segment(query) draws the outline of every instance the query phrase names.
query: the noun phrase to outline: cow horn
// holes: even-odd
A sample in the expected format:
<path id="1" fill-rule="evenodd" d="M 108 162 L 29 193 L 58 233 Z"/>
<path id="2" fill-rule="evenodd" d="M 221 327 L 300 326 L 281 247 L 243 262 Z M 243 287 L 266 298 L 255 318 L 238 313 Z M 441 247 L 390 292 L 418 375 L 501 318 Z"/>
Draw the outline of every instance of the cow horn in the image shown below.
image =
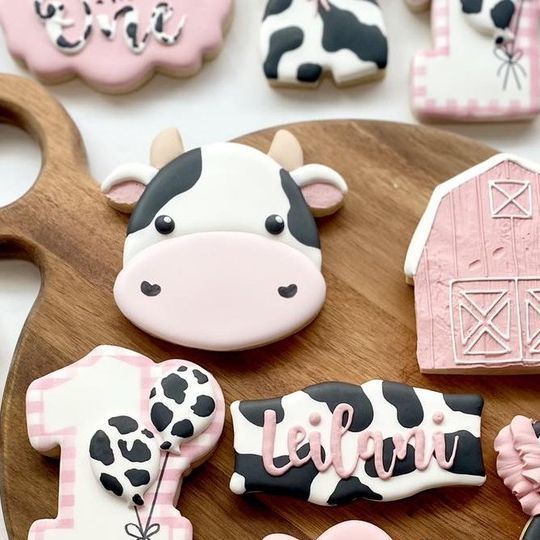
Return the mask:
<path id="1" fill-rule="evenodd" d="M 303 150 L 298 140 L 293 134 L 286 130 L 279 130 L 276 134 L 271 145 L 268 155 L 280 164 L 286 171 L 292 171 L 304 165 L 304 159 Z"/>
<path id="2" fill-rule="evenodd" d="M 179 131 L 175 128 L 170 128 L 161 132 L 154 140 L 151 147 L 150 157 L 150 161 L 153 167 L 160 169 L 184 153 L 184 145 Z"/>

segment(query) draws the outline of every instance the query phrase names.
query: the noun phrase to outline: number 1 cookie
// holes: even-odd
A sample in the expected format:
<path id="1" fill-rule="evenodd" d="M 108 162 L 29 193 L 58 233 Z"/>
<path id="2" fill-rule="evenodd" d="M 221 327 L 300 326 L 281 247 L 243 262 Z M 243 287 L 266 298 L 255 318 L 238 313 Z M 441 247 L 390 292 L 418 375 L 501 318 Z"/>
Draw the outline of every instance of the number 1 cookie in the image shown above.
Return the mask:
<path id="1" fill-rule="evenodd" d="M 232 12 L 233 0 L 17 0 L 0 0 L 0 23 L 5 33 L 8 46 L 13 56 L 26 64 L 29 70 L 45 82 L 59 82 L 77 75 L 91 85 L 106 92 L 119 93 L 130 91 L 141 85 L 157 71 L 176 76 L 188 76 L 198 71 L 204 59 L 216 55 L 221 47 L 225 28 Z"/>

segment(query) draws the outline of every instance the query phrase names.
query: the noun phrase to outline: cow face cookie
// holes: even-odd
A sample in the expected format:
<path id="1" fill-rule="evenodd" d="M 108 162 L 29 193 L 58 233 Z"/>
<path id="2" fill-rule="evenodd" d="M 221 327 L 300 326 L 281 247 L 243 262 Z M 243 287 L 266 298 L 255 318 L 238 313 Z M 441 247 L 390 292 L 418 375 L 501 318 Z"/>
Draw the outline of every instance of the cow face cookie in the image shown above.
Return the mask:
<path id="1" fill-rule="evenodd" d="M 335 526 L 324 533 L 318 540 L 350 540 L 354 539 L 363 540 L 392 540 L 384 531 L 373 525 L 365 522 L 355 521 L 348 521 Z M 297 540 L 294 537 L 282 534 L 274 534 L 266 537 L 264 540 Z"/>
<path id="2" fill-rule="evenodd" d="M 34 382 L 27 392 L 27 419 L 30 442 L 35 449 L 46 455 L 57 455 L 60 447 L 60 468 L 59 509 L 57 519 L 36 521 L 30 529 L 29 540 L 61 537 L 66 539 L 87 540 L 98 538 L 136 538 L 142 540 L 192 540 L 192 525 L 176 509 L 182 477 L 211 454 L 221 435 L 224 419 L 224 399 L 218 384 L 210 374 L 198 366 L 182 360 L 171 360 L 158 365 L 140 354 L 116 347 L 100 347 L 78 362 Z"/>
<path id="3" fill-rule="evenodd" d="M 106 0 L 20 0 L 15 8 L 12 0 L 0 0 L 0 19 L 11 53 L 26 64 L 30 71 L 46 82 L 57 82 L 77 75 L 93 86 L 107 92 L 117 93 L 132 90 L 146 81 L 156 71 L 179 76 L 191 75 L 199 70 L 205 58 L 217 54 L 222 44 L 224 28 L 232 13 L 233 0 L 130 0 L 126 1 Z"/>
<path id="4" fill-rule="evenodd" d="M 169 130 L 158 137 L 152 148 L 151 159 L 153 165 L 129 164 L 119 167 L 102 185 L 113 207 L 129 212 L 137 202 L 130 219 L 124 251 L 124 266 L 115 283 L 114 295 L 121 312 L 136 325 L 153 335 L 174 343 L 207 350 L 239 350 L 271 343 L 294 333 L 310 323 L 323 307 L 327 288 L 321 272 L 321 253 L 318 230 L 313 215 L 321 216 L 333 213 L 342 205 L 347 191 L 346 183 L 336 171 L 322 165 L 304 165 L 302 150 L 297 140 L 288 132 L 278 132 L 268 155 L 248 146 L 233 143 L 215 144 L 184 152 L 178 132 Z"/>
<path id="5" fill-rule="evenodd" d="M 347 85 L 383 76 L 388 60 L 388 44 L 385 26 L 381 10 L 376 0 L 268 0 L 263 19 L 260 37 L 264 71 L 269 82 L 276 85 L 295 86 L 317 86 L 325 74 L 331 75 L 337 85 Z"/>
<path id="6" fill-rule="evenodd" d="M 527 0 L 432 0 L 432 27 L 434 46 L 432 50 L 417 53 L 413 62 L 411 89 L 413 109 L 418 115 L 429 118 L 452 119 L 463 121 L 510 120 L 531 117 L 540 112 L 539 72 L 537 67 L 540 60 L 538 43 L 539 29 L 539 12 L 536 2 Z M 430 5 L 428 0 L 406 0 L 413 9 L 421 9 Z"/>
<path id="7" fill-rule="evenodd" d="M 483 402 L 481 396 L 443 394 L 396 383 L 374 380 L 359 386 L 343 383 L 322 383 L 277 399 L 235 402 L 231 406 L 234 428 L 235 469 L 230 484 L 231 490 L 239 495 L 263 492 L 279 495 L 290 495 L 319 505 L 330 506 L 344 504 L 361 498 L 376 501 L 391 501 L 408 497 L 424 490 L 451 485 L 480 486 L 486 481 L 480 439 L 480 427 Z"/>

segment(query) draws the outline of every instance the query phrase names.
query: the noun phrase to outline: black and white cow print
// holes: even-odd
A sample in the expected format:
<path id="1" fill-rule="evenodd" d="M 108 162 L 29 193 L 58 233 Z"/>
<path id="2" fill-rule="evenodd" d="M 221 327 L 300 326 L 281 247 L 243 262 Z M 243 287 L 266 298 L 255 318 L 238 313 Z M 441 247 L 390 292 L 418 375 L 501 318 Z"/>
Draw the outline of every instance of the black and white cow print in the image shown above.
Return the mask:
<path id="1" fill-rule="evenodd" d="M 234 473 L 231 480 L 231 490 L 237 494 L 262 492 L 279 495 L 288 495 L 321 505 L 335 505 L 348 503 L 358 499 L 389 501 L 410 496 L 427 489 L 451 485 L 483 485 L 485 477 L 480 438 L 480 426 L 483 401 L 479 395 L 449 395 L 391 382 L 371 381 L 359 386 L 342 383 L 322 383 L 280 398 L 269 400 L 234 402 L 231 407 L 235 434 L 234 443 L 236 460 Z M 285 467 L 292 462 L 289 451 L 291 427 L 295 437 L 297 426 L 304 427 L 305 433 L 296 448 L 300 461 L 310 453 L 310 437 L 320 437 L 322 463 L 332 454 L 330 439 L 333 412 L 342 404 L 349 404 L 355 412 L 347 432 L 340 441 L 345 452 L 342 460 L 353 464 L 358 455 L 357 441 L 360 434 L 367 431 L 380 433 L 384 439 L 383 450 L 384 467 L 389 471 L 395 448 L 392 437 L 417 428 L 426 432 L 426 449 L 435 433 L 444 433 L 446 460 L 451 456 L 453 444 L 457 441 L 455 455 L 452 465 L 446 469 L 439 467 L 433 455 L 429 469 L 420 471 L 415 466 L 415 438 L 409 440 L 404 458 L 398 458 L 391 478 L 383 479 L 376 473 L 375 459 L 360 460 L 352 476 L 345 478 L 337 474 L 334 465 L 321 473 L 311 458 L 299 466 L 294 466 L 282 475 L 269 474 L 262 458 L 265 411 L 275 411 L 276 425 L 273 457 L 275 467 Z"/>
<path id="2" fill-rule="evenodd" d="M 520 0 L 460 0 L 463 12 L 467 18 L 468 22 L 479 31 L 490 36 L 494 36 L 501 42 L 512 37 L 512 33 L 511 26 Z"/>
<path id="3" fill-rule="evenodd" d="M 212 422 L 216 408 L 216 399 L 213 386 L 207 374 L 199 368 L 189 368 L 185 365 L 181 367 L 162 378 L 156 386 L 152 388 L 150 395 L 150 415 L 152 423 L 159 433 L 162 441 L 160 449 L 176 454 L 180 454 L 182 444 L 191 440 L 205 431 Z"/>
<path id="4" fill-rule="evenodd" d="M 382 13 L 377 0 L 269 0 L 264 15 L 261 31 L 261 45 L 265 75 L 271 82 L 285 84 L 303 84 L 312 85 L 318 83 L 324 73 L 330 72 L 337 84 L 345 84 L 382 74 L 388 63 L 388 42 Z"/>
<path id="5" fill-rule="evenodd" d="M 154 482 L 159 474 L 160 458 L 160 450 L 159 445 L 153 433 L 147 429 L 131 416 L 125 415 L 120 415 L 111 418 L 93 434 L 89 444 L 89 452 L 91 460 L 91 466 L 94 474 L 104 488 L 115 496 L 123 499 L 131 506 L 142 506 L 144 502 L 144 495 Z"/>

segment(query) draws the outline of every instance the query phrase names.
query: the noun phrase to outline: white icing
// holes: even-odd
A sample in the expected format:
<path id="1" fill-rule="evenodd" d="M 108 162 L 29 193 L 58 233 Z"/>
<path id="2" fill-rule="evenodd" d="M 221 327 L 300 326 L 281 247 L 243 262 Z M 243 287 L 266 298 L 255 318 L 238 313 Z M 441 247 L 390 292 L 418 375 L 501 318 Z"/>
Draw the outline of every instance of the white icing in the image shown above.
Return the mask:
<path id="1" fill-rule="evenodd" d="M 348 187 L 343 177 L 336 171 L 326 166 L 318 164 L 307 164 L 291 172 L 291 175 L 299 187 L 302 188 L 309 186 L 322 181 L 327 184 L 336 188 L 345 196 L 348 192 Z"/>

